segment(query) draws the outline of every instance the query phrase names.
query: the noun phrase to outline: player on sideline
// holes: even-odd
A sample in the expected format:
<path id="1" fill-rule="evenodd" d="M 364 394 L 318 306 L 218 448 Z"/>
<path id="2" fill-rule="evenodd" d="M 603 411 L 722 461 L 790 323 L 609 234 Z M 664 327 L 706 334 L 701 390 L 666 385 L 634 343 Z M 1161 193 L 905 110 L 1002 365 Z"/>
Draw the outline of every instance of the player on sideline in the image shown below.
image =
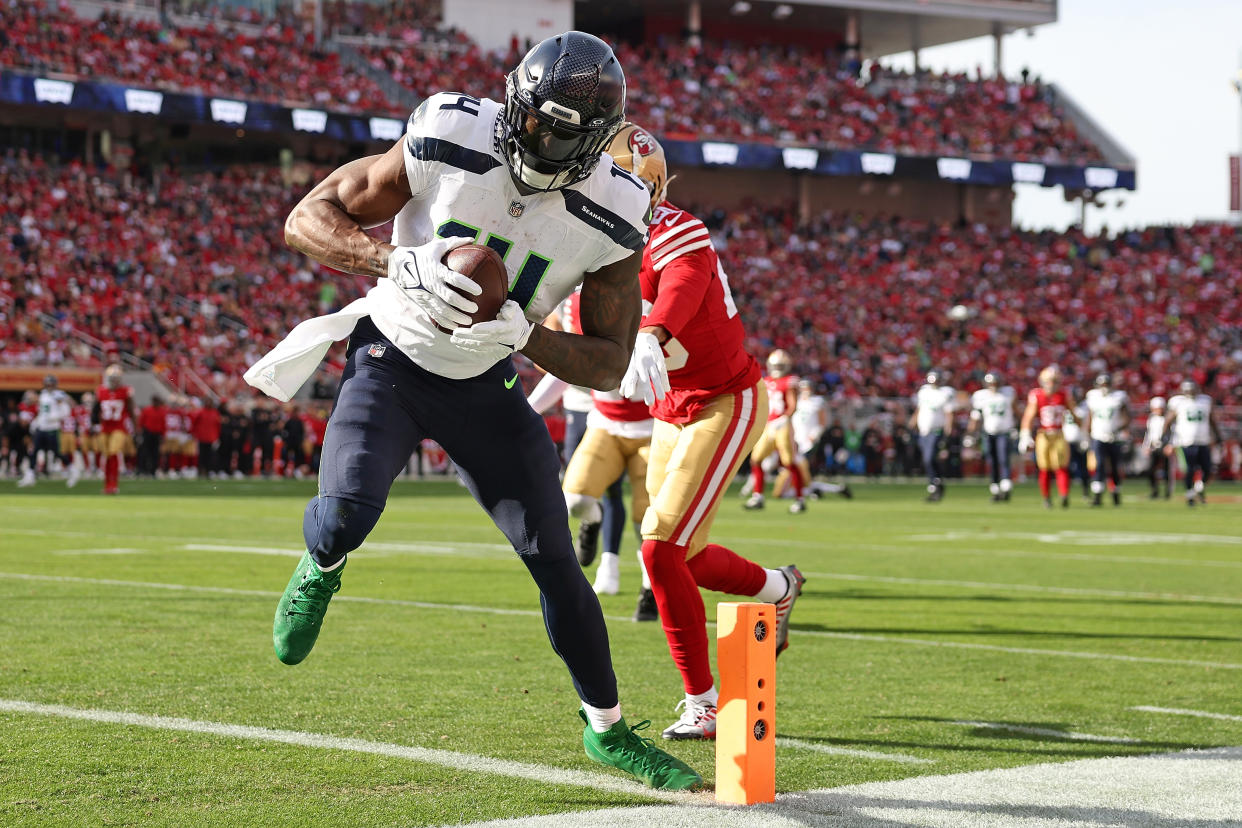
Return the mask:
<path id="1" fill-rule="evenodd" d="M 917 429 L 919 445 L 925 470 L 928 477 L 927 496 L 927 502 L 939 502 L 944 495 L 943 471 L 940 460 L 940 454 L 943 447 L 943 440 L 952 434 L 955 390 L 951 387 L 942 385 L 940 372 L 930 371 L 926 376 L 925 384 L 915 394 L 915 410 L 907 427 Z"/>
<path id="2" fill-rule="evenodd" d="M 1050 476 L 1054 474 L 1062 508 L 1068 508 L 1069 502 L 1068 446 L 1062 431 L 1066 411 L 1075 409 L 1075 403 L 1069 393 L 1061 388 L 1061 370 L 1053 364 L 1042 369 L 1038 378 L 1039 386 L 1030 392 L 1020 426 L 1019 451 L 1024 454 L 1034 448 L 1039 475 L 1039 485 L 1045 508 L 1052 508 Z M 1037 419 L 1039 425 L 1038 432 L 1032 438 L 1031 429 Z"/>
<path id="3" fill-rule="evenodd" d="M 45 377 L 42 389 L 38 393 L 38 404 L 37 413 L 31 425 L 31 432 L 33 444 L 32 464 L 21 482 L 25 486 L 32 485 L 38 473 L 51 476 L 58 461 L 63 462 L 61 435 L 65 423 L 72 411 L 72 399 L 59 387 L 56 375 L 49 374 Z M 77 473 L 70 467 L 68 484 L 71 488 L 77 481 Z"/>
<path id="4" fill-rule="evenodd" d="M 1169 499 L 1171 495 L 1172 478 L 1171 457 L 1165 451 L 1166 400 L 1160 396 L 1154 396 L 1149 403 L 1149 412 L 1146 424 L 1146 430 L 1142 447 L 1148 461 L 1148 473 L 1150 488 L 1149 500 L 1159 498 L 1159 481 L 1163 477 L 1164 485 L 1164 498 Z"/>
<path id="5" fill-rule="evenodd" d="M 989 487 L 992 502 L 1009 501 L 1012 488 L 1012 483 L 1010 467 L 1010 432 L 1014 426 L 1014 389 L 1010 386 L 1001 387 L 999 376 L 996 372 L 989 371 L 983 378 L 984 387 L 973 394 L 971 398 L 970 431 L 981 429 L 984 436 L 986 452 L 989 458 L 992 482 Z"/>
<path id="6" fill-rule="evenodd" d="M 1190 379 L 1182 383 L 1178 393 L 1168 401 L 1168 413 L 1165 426 L 1165 453 L 1172 456 L 1174 444 L 1182 449 L 1186 461 L 1185 492 L 1187 506 L 1193 507 L 1198 499 L 1200 505 L 1206 505 L 1205 487 L 1211 471 L 1211 444 L 1213 439 L 1219 443 L 1221 439 L 1214 413 L 1212 400 L 1208 395 L 1201 393 L 1197 384 Z M 1167 438 L 1172 433 L 1173 444 Z M 1196 480 L 1196 470 L 1200 474 Z"/>
<path id="7" fill-rule="evenodd" d="M 794 493 L 794 501 L 788 510 L 795 514 L 804 512 L 806 508 L 803 493 L 805 481 L 797 463 L 791 420 L 798 404 L 798 377 L 792 374 L 792 362 L 787 352 L 777 348 L 769 354 L 767 361 L 767 374 L 763 377 L 769 402 L 767 422 L 751 453 L 750 460 L 753 483 L 752 493 L 744 505 L 746 509 L 754 510 L 765 508 L 763 461 L 775 450 L 783 471 L 787 473 Z"/>
<path id="8" fill-rule="evenodd" d="M 1085 401 L 1088 411 L 1088 422 L 1087 429 L 1091 442 L 1091 450 L 1095 458 L 1095 471 L 1091 486 L 1093 507 L 1101 507 L 1105 487 L 1105 467 L 1108 466 L 1108 475 L 1114 506 L 1120 506 L 1122 477 L 1121 466 L 1122 445 L 1129 438 L 1125 430 L 1130 422 L 1128 395 L 1124 391 L 1114 388 L 1111 376 L 1107 373 L 1100 373 L 1095 380 L 1095 387 L 1086 393 Z"/>
<path id="9" fill-rule="evenodd" d="M 704 604 L 699 587 L 776 604 L 776 652 L 787 647 L 790 613 L 805 581 L 795 566 L 767 570 L 722 546 L 708 543 L 708 534 L 721 498 L 767 420 L 766 392 L 756 360 L 743 349 L 744 331 L 725 276 L 703 222 L 665 200 L 668 179 L 663 150 L 651 135 L 633 124 L 626 124 L 608 149 L 620 167 L 635 173 L 651 190 L 652 219 L 640 277 L 646 314 L 620 392 L 629 398 L 645 390 L 655 418 L 646 481 L 651 503 L 642 522 L 643 555 L 673 659 L 682 674 L 685 693 L 682 716 L 662 733 L 665 739 L 714 739 L 718 696 L 711 668 Z M 653 399 L 648 383 L 672 385 L 664 399 Z"/>
<path id="10" fill-rule="evenodd" d="M 310 653 L 350 552 L 361 545 L 379 518 L 393 481 L 424 436 L 436 440 L 451 457 L 468 489 L 511 543 L 540 589 L 545 626 L 555 652 L 564 660 L 582 703 L 583 745 L 589 758 L 632 774 L 657 789 L 686 789 L 702 784 L 700 775 L 644 738 L 622 718 L 603 613 L 574 555 L 556 451 L 542 418 L 529 406 L 510 357 L 516 350 L 567 382 L 599 389 L 616 388 L 629 367 L 642 308 L 638 279 L 649 207 L 646 187 L 602 154 L 624 119 L 625 77 L 609 45 L 590 35 L 570 31 L 537 44 L 507 77 L 504 104 L 459 93 L 433 94 L 412 113 L 405 136 L 385 153 L 350 162 L 327 176 L 296 206 L 284 225 L 287 243 L 333 269 L 379 278 L 371 293 L 335 314 L 304 322 L 245 374 L 248 381 L 285 400 L 310 377 L 332 341 L 350 333 L 347 361 L 323 445 L 318 495 L 309 502 L 302 525 L 307 549 L 277 606 L 272 635 L 279 660 L 295 665 Z M 511 279 L 508 297 L 495 320 L 469 325 L 481 287 L 441 263 L 447 251 L 475 239 L 500 253 Z M 551 331 L 539 324 L 581 283 L 581 335 Z M 394 220 L 393 244 L 378 242 L 363 229 Z"/>
<path id="11" fill-rule="evenodd" d="M 104 458 L 104 495 L 115 495 L 119 493 L 119 478 L 121 459 L 126 447 L 127 426 L 133 419 L 133 393 L 131 388 L 122 384 L 122 368 L 114 363 L 105 369 L 103 383 L 96 392 L 96 400 L 92 419 L 100 425 L 101 448 Z"/>

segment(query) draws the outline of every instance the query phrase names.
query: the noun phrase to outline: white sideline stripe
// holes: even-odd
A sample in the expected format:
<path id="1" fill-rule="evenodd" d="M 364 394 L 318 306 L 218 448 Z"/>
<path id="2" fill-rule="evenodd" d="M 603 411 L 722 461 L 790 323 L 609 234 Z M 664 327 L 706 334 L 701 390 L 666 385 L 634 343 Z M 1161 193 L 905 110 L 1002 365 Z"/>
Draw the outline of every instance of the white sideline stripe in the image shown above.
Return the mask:
<path id="1" fill-rule="evenodd" d="M 947 724 L 984 729 L 999 730 L 1041 736 L 1046 736 L 1075 741 L 1092 742 L 1114 744 L 1145 744 L 1142 740 L 1124 737 L 1110 737 L 1071 731 L 1063 731 L 1050 728 L 1045 728 L 994 722 L 958 720 L 947 722 Z"/>
<path id="2" fill-rule="evenodd" d="M 1120 826 L 1181 828 L 1238 825 L 1238 814 L 1242 814 L 1242 785 L 1237 784 L 1241 747 L 1164 754 L 1092 759 L 952 774 L 923 776 L 777 795 L 775 803 L 741 807 L 693 807 L 682 805 L 620 807 L 472 823 L 471 828 L 649 828 L 660 825 L 681 828 L 896 828 L 900 826 L 931 828 L 1055 828 Z"/>
<path id="3" fill-rule="evenodd" d="M 1242 670 L 1242 664 L 1090 652 L 1018 647 L 867 634 L 794 629 L 799 637 L 814 637 L 844 640 L 977 650 L 1014 654 L 1172 665 L 1176 666 Z M 0 578 L 36 581 L 91 584 L 269 598 L 280 598 L 280 592 L 207 586 L 24 573 L 0 572 Z M 338 595 L 333 599 L 338 602 L 359 603 L 514 616 L 542 617 L 539 611 L 469 605 L 345 595 Z M 605 616 L 606 621 L 632 623 L 630 616 Z M 716 625 L 708 622 L 709 628 Z"/>
<path id="4" fill-rule="evenodd" d="M 911 578 L 907 577 L 804 571 L 807 578 L 812 577 L 859 582 L 869 582 L 914 585 L 961 587 L 975 589 L 1001 590 L 1073 595 L 1092 597 L 1129 598 L 1148 600 L 1175 601 L 1198 603 L 1219 603 L 1242 606 L 1242 598 L 1230 596 L 1207 596 L 1172 593 L 1143 592 L 1024 584 L 981 582 L 965 580 Z"/>
<path id="5" fill-rule="evenodd" d="M 107 548 L 95 548 L 56 550 L 50 554 L 64 556 L 97 555 L 143 554 L 150 550 L 122 547 L 109 547 Z"/>
<path id="6" fill-rule="evenodd" d="M 1242 722 L 1242 715 L 1236 715 L 1177 708 L 1169 708 L 1149 706 L 1137 706 L 1129 708 L 1131 710 L 1145 712 L 1189 716 L 1214 719 L 1218 720 Z"/>
<path id="7" fill-rule="evenodd" d="M 832 755 L 848 756 L 907 764 L 934 764 L 936 760 L 907 754 L 891 753 L 858 749 L 808 742 L 791 738 L 778 736 L 776 740 L 776 746 L 803 750 L 807 750 Z"/>
<path id="8" fill-rule="evenodd" d="M 239 739 L 281 743 L 313 748 L 345 751 L 386 756 L 473 772 L 526 779 L 548 784 L 567 785 L 628 794 L 635 794 L 671 801 L 686 802 L 692 795 L 654 790 L 633 782 L 600 774 L 458 752 L 297 731 L 115 711 L 76 708 L 58 705 L 50 705 L 0 698 L 0 711 L 41 715 L 103 723 L 204 734 Z"/>

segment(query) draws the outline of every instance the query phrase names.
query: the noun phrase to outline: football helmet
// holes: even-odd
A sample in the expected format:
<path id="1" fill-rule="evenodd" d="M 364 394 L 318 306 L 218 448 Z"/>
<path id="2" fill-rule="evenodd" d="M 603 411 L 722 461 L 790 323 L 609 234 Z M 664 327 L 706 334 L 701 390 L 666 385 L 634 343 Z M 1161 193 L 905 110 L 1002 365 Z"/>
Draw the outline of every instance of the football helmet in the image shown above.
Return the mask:
<path id="1" fill-rule="evenodd" d="M 770 353 L 767 359 L 767 369 L 769 376 L 778 378 L 789 374 L 792 369 L 792 361 L 788 353 L 782 349 L 776 349 Z"/>
<path id="2" fill-rule="evenodd" d="M 1094 384 L 1096 388 L 1109 388 L 1112 383 L 1112 377 L 1106 372 L 1102 372 L 1095 377 Z"/>
<path id="3" fill-rule="evenodd" d="M 646 185 L 651 195 L 650 206 L 652 210 L 665 199 L 669 180 L 665 153 L 662 147 L 650 133 L 628 120 L 620 128 L 607 147 L 607 152 L 619 167 L 634 174 Z"/>
<path id="4" fill-rule="evenodd" d="M 89 408 L 95 404 L 96 398 L 93 392 L 87 391 L 82 395 L 81 404 Z"/>
<path id="5" fill-rule="evenodd" d="M 1049 365 L 1040 371 L 1038 378 L 1039 386 L 1049 393 L 1059 387 L 1061 380 L 1061 373 L 1059 367 L 1055 365 Z"/>
<path id="6" fill-rule="evenodd" d="M 105 370 L 103 375 L 104 385 L 112 390 L 120 387 L 122 383 L 123 373 L 120 365 L 116 364 L 110 364 Z"/>
<path id="7" fill-rule="evenodd" d="M 1000 379 L 998 373 L 990 371 L 983 376 L 983 383 L 985 387 L 992 388 L 996 388 L 1000 386 Z"/>
<path id="8" fill-rule="evenodd" d="M 624 73 L 611 48 L 601 39 L 582 32 L 572 31 L 547 39 L 533 47 L 507 77 L 504 113 L 497 123 L 497 139 L 516 186 L 525 194 L 560 190 L 590 176 L 604 150 L 623 122 L 626 90 Z"/>
<path id="9" fill-rule="evenodd" d="M 938 386 L 941 380 L 941 377 L 938 371 L 933 370 L 928 372 L 925 378 L 925 383 L 930 386 L 934 387 Z"/>
<path id="10" fill-rule="evenodd" d="M 1196 382 L 1188 379 L 1182 382 L 1180 386 L 1180 393 L 1186 396 L 1194 396 L 1198 394 L 1198 386 Z"/>
<path id="11" fill-rule="evenodd" d="M 1149 401 L 1149 409 L 1153 411 L 1162 410 L 1166 407 L 1166 401 L 1164 397 L 1156 396 Z"/>
<path id="12" fill-rule="evenodd" d="M 46 389 L 52 389 L 58 387 L 58 378 L 53 374 L 47 374 L 44 379 L 43 386 Z"/>

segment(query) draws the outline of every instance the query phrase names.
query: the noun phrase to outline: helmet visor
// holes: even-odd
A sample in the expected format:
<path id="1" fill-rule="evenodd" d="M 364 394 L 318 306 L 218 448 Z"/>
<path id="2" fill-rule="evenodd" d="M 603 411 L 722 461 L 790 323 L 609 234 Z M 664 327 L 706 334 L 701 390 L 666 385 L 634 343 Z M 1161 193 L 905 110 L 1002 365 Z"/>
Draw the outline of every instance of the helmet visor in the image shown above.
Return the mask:
<path id="1" fill-rule="evenodd" d="M 524 184 L 538 191 L 559 189 L 572 184 L 591 168 L 614 131 L 614 125 L 586 127 L 576 125 L 541 112 L 510 94 L 506 104 L 507 155 L 514 175 Z"/>

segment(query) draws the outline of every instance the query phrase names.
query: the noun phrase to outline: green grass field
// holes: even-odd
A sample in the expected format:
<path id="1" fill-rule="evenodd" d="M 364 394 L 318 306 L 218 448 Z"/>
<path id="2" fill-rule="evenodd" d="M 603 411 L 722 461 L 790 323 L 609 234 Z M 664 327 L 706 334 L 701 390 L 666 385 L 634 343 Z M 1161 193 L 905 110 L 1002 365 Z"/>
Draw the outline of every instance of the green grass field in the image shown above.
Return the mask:
<path id="1" fill-rule="evenodd" d="M 545 637 L 535 589 L 521 564 L 477 507 L 452 483 L 399 484 L 368 546 L 354 554 L 315 651 L 298 667 L 279 665 L 270 644 L 273 609 L 299 554 L 301 511 L 314 483 L 230 482 L 129 483 L 115 500 L 49 482 L 27 492 L 0 483 L 0 825 L 426 825 L 469 822 L 657 802 L 632 786 L 583 783 L 608 776 L 582 755 L 576 695 Z M 799 517 L 771 503 L 765 513 L 745 513 L 731 493 L 716 523 L 715 539 L 768 566 L 797 563 L 808 579 L 778 671 L 778 791 L 789 792 L 912 776 L 1242 744 L 1242 498 L 1219 484 L 1207 509 L 1131 498 L 1124 507 L 1045 512 L 1028 485 L 1007 505 L 988 504 L 985 488 L 951 487 L 943 504 L 923 504 L 919 487 L 861 486 L 854 501 L 824 500 Z M 682 690 L 659 625 L 630 621 L 639 577 L 631 541 L 622 557 L 622 595 L 603 598 L 627 720 L 651 719 L 655 733 L 671 722 Z M 713 745 L 677 743 L 671 749 L 712 779 Z M 1236 719 L 1209 719 L 1133 710 L 1141 706 L 1213 711 Z M 314 734 L 305 745 L 226 725 Z M 385 745 L 377 752 L 323 740 L 321 735 Z M 509 773 L 518 763 L 542 768 L 533 780 Z M 443 753 L 400 752 L 405 747 L 464 754 L 458 765 Z"/>

